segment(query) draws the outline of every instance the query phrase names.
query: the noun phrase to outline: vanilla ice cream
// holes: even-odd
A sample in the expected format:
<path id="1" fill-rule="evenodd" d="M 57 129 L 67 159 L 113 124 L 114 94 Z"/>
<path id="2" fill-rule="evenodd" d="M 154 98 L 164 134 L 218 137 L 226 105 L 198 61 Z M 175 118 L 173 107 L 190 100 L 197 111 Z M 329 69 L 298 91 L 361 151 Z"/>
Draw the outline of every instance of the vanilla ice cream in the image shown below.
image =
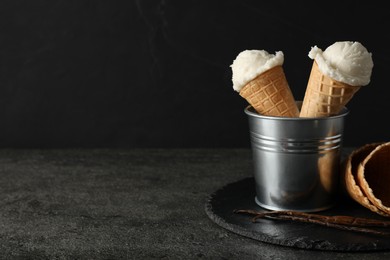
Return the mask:
<path id="1" fill-rule="evenodd" d="M 308 56 L 316 61 L 320 71 L 325 75 L 337 81 L 354 86 L 364 86 L 369 84 L 373 66 L 372 56 L 362 44 L 358 42 L 346 41 L 340 41 L 331 45 L 323 51 L 316 46 L 313 46 Z"/>
<path id="2" fill-rule="evenodd" d="M 284 60 L 284 56 L 282 51 L 278 51 L 274 54 L 270 54 L 264 50 L 246 50 L 239 53 L 239 54 L 230 66 L 232 70 L 232 75 L 233 89 L 238 92 L 249 82 L 264 72 L 276 66 L 283 64 Z"/>

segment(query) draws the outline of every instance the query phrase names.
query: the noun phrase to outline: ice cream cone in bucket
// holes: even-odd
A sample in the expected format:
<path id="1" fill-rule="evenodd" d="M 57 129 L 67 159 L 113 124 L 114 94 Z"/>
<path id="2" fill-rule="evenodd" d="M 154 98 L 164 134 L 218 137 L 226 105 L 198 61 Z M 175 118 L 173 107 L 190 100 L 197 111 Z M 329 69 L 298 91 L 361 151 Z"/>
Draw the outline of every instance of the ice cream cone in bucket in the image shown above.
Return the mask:
<path id="1" fill-rule="evenodd" d="M 346 104 L 350 101 L 353 96 L 360 88 L 359 86 L 352 86 L 342 82 L 334 80 L 330 77 L 323 74 L 318 68 L 318 64 L 314 61 L 306 90 L 305 95 L 300 113 L 300 117 L 324 117 L 338 114 Z"/>
<path id="2" fill-rule="evenodd" d="M 314 60 L 308 82 L 300 113 L 300 117 L 324 117 L 337 115 L 361 87 L 369 84 L 373 65 L 372 56 L 363 45 L 358 42 L 345 41 L 343 42 L 336 42 L 323 51 L 316 46 L 312 48 L 308 56 Z"/>
<path id="3" fill-rule="evenodd" d="M 247 84 L 240 90 L 239 94 L 248 101 L 259 114 L 271 116 L 290 117 L 299 117 L 299 111 L 292 93 L 287 82 L 282 66 L 276 66 L 261 74 Z"/>
<path id="4" fill-rule="evenodd" d="M 284 56 L 281 51 L 271 54 L 263 50 L 246 50 L 239 53 L 231 66 L 233 74 L 232 78 L 233 84 L 233 89 L 239 93 L 259 114 L 266 116 L 291 117 L 299 117 L 299 111 L 291 90 L 288 84 L 282 65 L 284 61 Z"/>
<path id="5" fill-rule="evenodd" d="M 342 185 L 345 190 L 350 197 L 361 205 L 374 212 L 380 215 L 385 216 L 390 216 L 390 215 L 373 204 L 360 185 L 361 181 L 358 180 L 358 169 L 360 165 L 364 160 L 380 143 L 370 143 L 372 144 L 367 144 L 353 151 L 347 158 L 345 162 L 344 169 L 344 174 L 342 177 Z"/>
<path id="6" fill-rule="evenodd" d="M 364 193 L 368 198 L 371 203 L 381 211 L 385 213 L 390 217 L 390 141 L 379 145 L 374 148 L 364 159 L 358 166 L 357 171 L 357 178 L 360 186 Z"/>

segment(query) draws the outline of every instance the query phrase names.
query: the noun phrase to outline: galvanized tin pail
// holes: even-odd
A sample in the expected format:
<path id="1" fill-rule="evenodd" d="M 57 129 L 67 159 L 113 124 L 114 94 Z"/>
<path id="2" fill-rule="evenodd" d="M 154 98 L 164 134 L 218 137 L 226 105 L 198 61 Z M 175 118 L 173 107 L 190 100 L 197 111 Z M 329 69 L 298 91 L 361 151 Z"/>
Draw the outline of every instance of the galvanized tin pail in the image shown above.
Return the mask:
<path id="1" fill-rule="evenodd" d="M 245 110 L 248 117 L 253 160 L 256 194 L 255 201 L 261 207 L 272 210 L 292 210 L 306 212 L 312 212 L 324 210 L 333 206 L 339 183 L 341 152 L 345 117 L 349 112 L 346 107 L 336 116 L 316 118 L 295 118 L 264 116 L 259 114 L 249 105 Z M 300 106 L 301 102 L 296 102 Z"/>

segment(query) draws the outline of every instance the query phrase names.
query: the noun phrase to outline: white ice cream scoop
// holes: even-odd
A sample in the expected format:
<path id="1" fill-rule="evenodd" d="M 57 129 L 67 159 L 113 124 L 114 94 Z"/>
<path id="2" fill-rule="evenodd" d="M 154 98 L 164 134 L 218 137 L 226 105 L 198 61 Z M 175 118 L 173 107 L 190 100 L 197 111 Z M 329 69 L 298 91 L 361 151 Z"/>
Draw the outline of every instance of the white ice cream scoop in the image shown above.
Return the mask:
<path id="1" fill-rule="evenodd" d="M 232 70 L 232 75 L 233 89 L 238 92 L 249 82 L 264 72 L 274 67 L 279 65 L 283 65 L 284 59 L 284 55 L 282 51 L 278 51 L 274 54 L 271 54 L 264 50 L 245 50 L 240 52 L 236 58 L 230 66 Z"/>
<path id="2" fill-rule="evenodd" d="M 352 86 L 364 86 L 369 84 L 373 66 L 372 54 L 359 42 L 347 41 L 339 41 L 331 45 L 323 51 L 315 45 L 309 53 L 309 57 L 315 60 L 321 72 L 329 77 Z"/>

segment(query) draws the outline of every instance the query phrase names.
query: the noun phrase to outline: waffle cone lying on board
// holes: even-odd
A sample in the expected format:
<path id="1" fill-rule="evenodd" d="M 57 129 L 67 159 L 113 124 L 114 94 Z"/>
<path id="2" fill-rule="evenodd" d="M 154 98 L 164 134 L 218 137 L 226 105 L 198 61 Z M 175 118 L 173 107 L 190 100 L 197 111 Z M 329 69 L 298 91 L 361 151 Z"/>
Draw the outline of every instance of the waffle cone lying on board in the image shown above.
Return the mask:
<path id="1" fill-rule="evenodd" d="M 360 86 L 353 86 L 333 79 L 327 76 L 320 71 L 316 62 L 314 61 L 305 94 L 300 114 L 300 117 L 324 117 L 338 114 L 360 88 Z"/>
<path id="2" fill-rule="evenodd" d="M 270 54 L 264 50 L 246 50 L 239 53 L 231 66 L 233 74 L 232 78 L 233 84 L 233 89 L 239 93 L 259 114 L 268 116 L 295 117 L 299 117 L 299 111 L 292 93 L 287 81 L 282 65 L 284 61 L 284 53 L 280 51 L 275 54 Z"/>
<path id="3" fill-rule="evenodd" d="M 300 117 L 324 117 L 337 115 L 361 87 L 369 84 L 373 65 L 372 56 L 363 45 L 358 42 L 345 41 L 343 42 L 336 42 L 323 51 L 316 46 L 312 48 L 308 56 L 314 60 L 308 82 L 300 113 Z"/>
<path id="4" fill-rule="evenodd" d="M 390 143 L 384 143 L 377 146 L 374 150 L 370 152 L 367 156 L 359 165 L 357 171 L 357 175 L 359 183 L 364 193 L 372 203 L 379 209 L 389 215 L 390 215 Z"/>
<path id="5" fill-rule="evenodd" d="M 276 66 L 264 72 L 248 83 L 240 90 L 239 94 L 248 101 L 257 112 L 263 115 L 287 117 L 299 117 L 299 112 L 295 100 L 287 82 L 282 66 Z"/>
<path id="6" fill-rule="evenodd" d="M 357 149 L 350 154 L 346 160 L 343 179 L 343 184 L 345 189 L 352 199 L 373 212 L 383 216 L 390 217 L 390 191 L 389 187 L 390 179 L 390 143 L 370 143 L 372 144 L 367 144 Z"/>

